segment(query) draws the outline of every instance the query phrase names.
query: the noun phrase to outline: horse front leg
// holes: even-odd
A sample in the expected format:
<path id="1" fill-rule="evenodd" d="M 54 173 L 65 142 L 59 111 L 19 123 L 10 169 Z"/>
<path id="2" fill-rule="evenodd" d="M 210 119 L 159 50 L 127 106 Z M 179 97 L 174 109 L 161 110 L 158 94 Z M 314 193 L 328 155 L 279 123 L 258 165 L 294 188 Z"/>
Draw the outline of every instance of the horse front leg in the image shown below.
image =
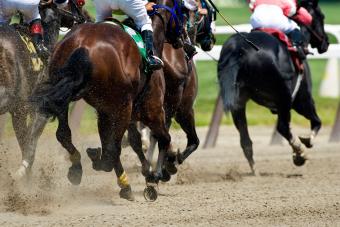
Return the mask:
<path id="1" fill-rule="evenodd" d="M 72 141 L 72 137 L 70 128 L 68 124 L 68 108 L 66 108 L 61 114 L 57 116 L 59 122 L 56 134 L 57 139 L 60 143 L 68 152 L 70 156 L 70 160 L 72 164 L 70 168 L 69 167 L 68 175 L 67 175 L 70 182 L 74 185 L 79 185 L 81 181 L 83 172 L 82 169 L 81 160 L 81 156 L 79 152 L 73 144 Z"/>
<path id="2" fill-rule="evenodd" d="M 277 129 L 280 134 L 285 138 L 286 138 L 293 150 L 293 161 L 296 166 L 300 166 L 304 165 L 305 161 L 308 159 L 305 151 L 302 145 L 297 137 L 293 136 L 290 129 L 290 121 L 291 117 L 290 112 L 290 108 L 279 108 L 278 113 L 278 120 Z"/>

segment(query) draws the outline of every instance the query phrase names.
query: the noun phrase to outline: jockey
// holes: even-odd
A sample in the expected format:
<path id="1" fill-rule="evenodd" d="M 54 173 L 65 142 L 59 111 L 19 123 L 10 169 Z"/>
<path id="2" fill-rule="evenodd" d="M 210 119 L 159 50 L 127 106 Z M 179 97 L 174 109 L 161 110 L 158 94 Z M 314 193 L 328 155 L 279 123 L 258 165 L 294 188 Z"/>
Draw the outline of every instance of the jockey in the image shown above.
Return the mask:
<path id="1" fill-rule="evenodd" d="M 312 17 L 305 8 L 299 7 L 296 0 L 248 0 L 250 9 L 253 13 L 250 19 L 250 23 L 254 29 L 259 28 L 272 28 L 277 29 L 283 32 L 289 36 L 292 41 L 293 45 L 297 50 L 299 56 L 301 60 L 304 60 L 306 57 L 303 45 L 303 36 L 299 28 L 298 24 L 307 25 L 311 25 L 312 21 Z"/>
<path id="2" fill-rule="evenodd" d="M 12 16 L 14 16 L 19 10 L 23 15 L 25 23 L 29 24 L 29 28 L 33 43 L 39 56 L 44 59 L 48 58 L 49 54 L 48 50 L 45 46 L 43 40 L 43 30 L 41 22 L 41 17 L 39 11 L 39 4 L 40 0 L 0 0 L 0 24 L 4 23 L 9 24 L 11 20 Z"/>
<path id="3" fill-rule="evenodd" d="M 148 1 L 140 0 L 93 0 L 96 10 L 96 21 L 98 22 L 103 21 L 107 18 L 111 17 L 113 11 L 117 11 L 122 10 L 125 14 L 133 19 L 137 27 L 141 32 L 142 37 L 145 43 L 146 53 L 146 60 L 151 70 L 155 70 L 159 69 L 163 67 L 163 61 L 158 57 L 154 55 L 153 33 L 152 22 L 150 18 L 147 13 L 147 8 L 152 11 L 152 6 L 155 3 L 148 3 Z"/>

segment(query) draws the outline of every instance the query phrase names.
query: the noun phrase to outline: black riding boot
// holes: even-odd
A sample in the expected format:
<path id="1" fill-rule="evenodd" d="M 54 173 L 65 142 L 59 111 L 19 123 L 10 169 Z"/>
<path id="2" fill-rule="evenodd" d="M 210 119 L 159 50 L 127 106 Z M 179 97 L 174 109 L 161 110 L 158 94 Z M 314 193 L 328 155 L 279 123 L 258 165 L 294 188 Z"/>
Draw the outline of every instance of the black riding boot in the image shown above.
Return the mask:
<path id="1" fill-rule="evenodd" d="M 32 39 L 34 45 L 38 55 L 40 55 L 38 56 L 44 60 L 45 60 L 49 57 L 49 53 L 50 54 L 48 50 L 45 46 L 43 42 L 43 30 L 40 19 L 39 19 L 32 21 L 30 25 L 30 32 Z"/>
<path id="2" fill-rule="evenodd" d="M 184 50 L 186 53 L 189 59 L 192 59 L 195 54 L 196 56 L 197 52 L 195 46 L 193 45 L 189 37 L 187 35 L 186 38 L 184 40 L 184 47 L 183 45 Z"/>
<path id="3" fill-rule="evenodd" d="M 196 48 L 193 43 L 194 42 L 195 44 L 195 39 L 196 37 L 194 24 L 195 22 L 195 12 L 189 11 L 187 14 L 187 19 L 189 23 L 189 26 L 184 28 L 183 37 L 184 43 L 183 47 L 189 59 L 192 59 L 194 55 L 198 54 L 197 53 Z"/>
<path id="4" fill-rule="evenodd" d="M 163 62 L 161 59 L 154 55 L 153 48 L 153 32 L 149 30 L 145 30 L 141 32 L 142 37 L 145 43 L 146 53 L 146 60 L 150 70 L 157 70 L 162 68 L 163 66 Z"/>
<path id="5" fill-rule="evenodd" d="M 303 40 L 304 40 L 303 36 L 300 30 L 299 29 L 295 29 L 289 33 L 288 34 L 291 40 L 293 45 L 297 50 L 298 55 L 301 60 L 305 60 L 306 58 L 306 54 L 304 48 L 304 44 Z"/>

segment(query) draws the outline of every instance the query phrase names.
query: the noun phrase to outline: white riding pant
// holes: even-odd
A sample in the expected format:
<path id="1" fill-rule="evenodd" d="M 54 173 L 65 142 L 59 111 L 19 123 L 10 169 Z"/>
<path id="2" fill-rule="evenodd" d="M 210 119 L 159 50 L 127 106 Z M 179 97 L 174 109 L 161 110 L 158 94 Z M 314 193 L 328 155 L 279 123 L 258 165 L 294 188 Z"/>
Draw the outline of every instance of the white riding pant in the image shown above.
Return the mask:
<path id="1" fill-rule="evenodd" d="M 137 26 L 141 31 L 146 30 L 152 30 L 152 22 L 150 18 L 147 13 L 145 6 L 148 1 L 138 0 L 93 0 L 96 11 L 96 22 L 102 21 L 109 17 L 112 17 L 112 12 L 120 10 L 124 12 L 125 14 L 133 19 Z"/>
<path id="2" fill-rule="evenodd" d="M 197 0 L 184 0 L 184 5 L 188 10 L 192 11 L 196 11 L 198 7 L 198 5 L 196 1 Z"/>
<path id="3" fill-rule="evenodd" d="M 295 29 L 299 29 L 299 27 L 296 22 L 295 22 L 284 15 L 282 9 L 279 7 L 275 5 L 269 5 L 264 4 L 257 6 L 254 11 L 250 18 L 250 21 L 251 25 L 254 29 L 259 28 L 274 28 L 280 30 L 286 34 L 290 32 Z"/>
<path id="4" fill-rule="evenodd" d="M 19 11 L 23 14 L 24 20 L 24 22 L 29 23 L 33 21 L 33 20 L 40 19 L 39 9 L 38 8 L 40 0 L 0 0 L 0 23 L 10 23 L 12 16 L 14 16 L 17 11 Z"/>

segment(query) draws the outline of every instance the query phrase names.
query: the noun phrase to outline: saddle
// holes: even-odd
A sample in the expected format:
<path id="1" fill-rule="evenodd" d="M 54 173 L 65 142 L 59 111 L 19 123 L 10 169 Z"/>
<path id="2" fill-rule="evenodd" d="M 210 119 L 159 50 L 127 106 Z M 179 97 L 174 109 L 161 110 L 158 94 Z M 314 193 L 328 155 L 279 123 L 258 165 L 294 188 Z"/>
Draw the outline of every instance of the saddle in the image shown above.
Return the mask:
<path id="1" fill-rule="evenodd" d="M 275 37 L 284 44 L 287 48 L 290 54 L 295 68 L 298 73 L 302 73 L 304 68 L 303 65 L 303 63 L 299 57 L 296 48 L 294 48 L 291 41 L 285 33 L 277 29 L 271 28 L 256 28 L 258 29 L 253 29 L 255 30 L 264 32 L 269 34 Z"/>
<path id="2" fill-rule="evenodd" d="M 34 72 L 40 72 L 43 70 L 44 66 L 44 64 L 41 58 L 39 57 L 34 45 L 29 34 L 28 28 L 26 26 L 19 24 L 12 24 L 13 27 L 19 35 L 21 39 L 25 45 L 29 53 L 31 61 L 32 68 Z"/>

